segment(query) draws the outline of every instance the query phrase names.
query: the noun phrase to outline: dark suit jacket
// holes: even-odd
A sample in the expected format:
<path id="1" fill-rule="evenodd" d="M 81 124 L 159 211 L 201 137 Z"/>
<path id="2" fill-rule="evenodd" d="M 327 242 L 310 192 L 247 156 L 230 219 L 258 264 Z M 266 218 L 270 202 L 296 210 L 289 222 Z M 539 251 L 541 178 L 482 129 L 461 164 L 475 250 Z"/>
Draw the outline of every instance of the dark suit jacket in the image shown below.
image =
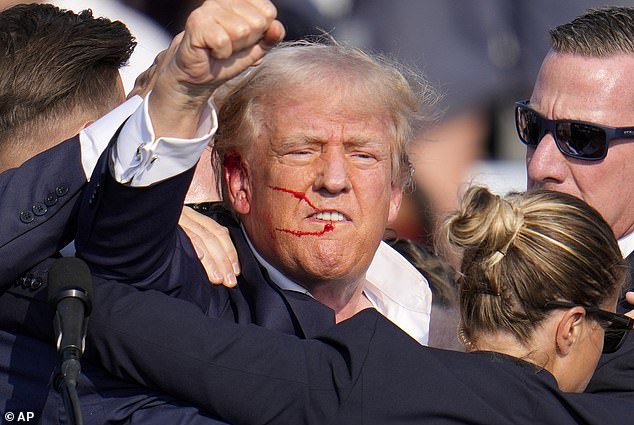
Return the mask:
<path id="1" fill-rule="evenodd" d="M 0 412 L 33 412 L 37 423 L 67 423 L 61 397 L 53 388 L 52 382 L 58 362 L 52 339 L 52 313 L 47 303 L 47 286 L 48 270 L 59 250 L 73 239 L 76 226 L 77 201 L 87 182 L 81 165 L 79 140 L 75 137 L 36 156 L 20 167 L 0 174 L 0 212 L 2 219 L 0 233 Z M 79 389 L 85 423 L 99 425 L 110 422 L 220 424 L 192 407 L 184 406 L 173 398 L 124 381 L 85 361 Z"/>
<path id="2" fill-rule="evenodd" d="M 8 170 L 0 174 L 0 215 L 1 219 L 0 232 L 0 293 L 6 290 L 22 273 L 55 253 L 73 239 L 75 231 L 75 206 L 79 195 L 87 180 L 81 165 L 79 140 L 76 136 L 34 157 L 18 168 Z"/>
<path id="3" fill-rule="evenodd" d="M 127 285 L 99 285 L 94 289 L 97 301 L 89 334 L 89 356 L 95 356 L 113 373 L 132 378 L 140 383 L 169 390 L 178 397 L 193 403 L 231 423 L 242 424 L 487 424 L 623 424 L 631 422 L 634 403 L 600 395 L 562 393 L 549 373 L 521 360 L 496 353 L 462 353 L 422 347 L 376 311 L 368 309 L 313 339 L 305 340 L 253 326 L 237 326 L 226 321 L 208 318 L 190 304 L 153 291 L 143 293 Z M 164 329 L 173 326 L 172 314 L 178 317 L 181 333 L 165 334 Z M 141 325 L 130 330 L 129 320 Z M 120 315 L 121 311 L 129 312 L 125 318 Z"/>
<path id="4" fill-rule="evenodd" d="M 587 388 L 587 392 L 613 395 L 626 398 L 634 401 L 634 332 L 630 332 L 623 345 L 617 352 L 609 354 L 604 354 L 601 358 L 594 375 Z M 628 256 L 626 260 L 630 269 L 630 286 L 628 290 L 634 290 L 634 252 Z M 623 299 L 619 305 L 617 310 L 621 313 L 625 313 L 632 310 L 632 306 Z"/>
<path id="5" fill-rule="evenodd" d="M 81 165 L 79 140 L 76 136 L 34 157 L 19 167 L 0 173 L 0 216 L 3 220 L 0 228 L 0 314 L 4 317 L 12 316 L 19 321 L 28 309 L 28 303 L 12 302 L 14 296 L 8 292 L 23 291 L 34 297 L 46 287 L 46 273 L 42 272 L 47 260 L 73 239 L 75 226 L 76 206 L 79 195 L 87 180 Z M 2 320 L 0 326 L 0 409 L 4 412 L 20 409 L 36 412 L 38 416 L 47 397 L 50 372 L 55 366 L 56 356 L 45 356 L 50 346 L 22 334 L 20 330 Z"/>

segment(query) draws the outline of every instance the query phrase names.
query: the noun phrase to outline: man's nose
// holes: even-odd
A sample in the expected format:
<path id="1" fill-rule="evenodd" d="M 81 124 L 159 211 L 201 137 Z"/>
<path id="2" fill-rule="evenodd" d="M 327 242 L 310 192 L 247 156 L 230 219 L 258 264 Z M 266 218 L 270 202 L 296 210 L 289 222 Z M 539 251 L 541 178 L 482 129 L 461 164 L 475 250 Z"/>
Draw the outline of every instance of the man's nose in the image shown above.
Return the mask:
<path id="1" fill-rule="evenodd" d="M 564 154 L 560 152 L 552 135 L 548 132 L 541 140 L 536 148 L 527 147 L 526 159 L 528 186 L 529 189 L 541 186 L 541 184 L 549 182 L 560 183 L 564 181 L 567 160 Z"/>
<path id="2" fill-rule="evenodd" d="M 322 153 L 319 173 L 315 182 L 315 190 L 322 190 L 334 194 L 350 190 L 350 183 L 347 163 L 345 153 L 338 150 L 332 150 Z"/>

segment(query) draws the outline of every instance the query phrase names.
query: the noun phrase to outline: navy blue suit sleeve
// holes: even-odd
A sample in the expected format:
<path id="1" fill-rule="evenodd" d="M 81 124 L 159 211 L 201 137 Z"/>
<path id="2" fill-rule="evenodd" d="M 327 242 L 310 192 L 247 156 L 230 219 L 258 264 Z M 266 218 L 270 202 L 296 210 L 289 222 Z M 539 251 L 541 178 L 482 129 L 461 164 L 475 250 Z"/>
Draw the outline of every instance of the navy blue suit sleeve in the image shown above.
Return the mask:
<path id="1" fill-rule="evenodd" d="M 81 191 L 85 185 L 86 179 L 81 163 L 79 138 L 74 137 L 34 157 L 18 168 L 9 170 L 0 174 L 0 248 L 0 291 L 4 291 L 20 274 L 52 255 L 72 240 L 75 232 L 76 205 Z"/>
<path id="2" fill-rule="evenodd" d="M 135 287 L 108 282 L 96 282 L 94 309 L 88 336 L 88 355 L 99 362 L 112 373 L 126 379 L 131 379 L 143 385 L 163 390 L 231 423 L 308 423 L 332 423 L 343 400 L 347 399 L 349 389 L 359 376 L 378 316 L 376 312 L 361 313 L 344 325 L 333 328 L 336 333 L 318 340 L 303 340 L 252 325 L 241 326 L 222 320 L 208 318 L 187 303 L 155 291 L 138 291 Z"/>
<path id="3" fill-rule="evenodd" d="M 76 243 L 77 255 L 87 261 L 94 275 L 106 279 L 129 283 L 141 288 L 151 288 L 178 296 L 183 282 L 207 282 L 206 275 L 188 238 L 178 225 L 185 195 L 193 174 L 193 169 L 152 186 L 140 188 L 121 185 L 111 177 L 107 164 L 110 154 L 107 150 L 98 164 L 80 205 Z"/>

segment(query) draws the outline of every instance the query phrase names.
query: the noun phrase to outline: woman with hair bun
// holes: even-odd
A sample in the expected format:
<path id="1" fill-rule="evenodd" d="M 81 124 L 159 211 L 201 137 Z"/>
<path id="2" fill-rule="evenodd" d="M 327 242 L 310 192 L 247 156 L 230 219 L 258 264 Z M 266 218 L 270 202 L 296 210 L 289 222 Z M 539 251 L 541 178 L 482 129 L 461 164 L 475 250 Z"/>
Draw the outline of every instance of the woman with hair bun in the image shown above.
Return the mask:
<path id="1" fill-rule="evenodd" d="M 445 232 L 451 243 L 465 251 L 460 278 L 461 331 L 468 353 L 422 347 L 373 309 L 367 309 L 315 339 L 302 340 L 253 326 L 240 326 L 220 320 L 209 319 L 186 302 L 150 291 L 142 292 L 123 284 L 96 284 L 96 299 L 89 329 L 89 350 L 110 372 L 165 391 L 231 423 L 266 424 L 615 424 L 632 423 L 634 404 L 626 400 L 582 393 L 602 352 L 616 350 L 634 321 L 613 311 L 626 279 L 626 267 L 610 228 L 595 210 L 577 198 L 557 192 L 538 191 L 498 197 L 482 187 L 469 188 L 458 211 L 446 221 Z M 166 340 L 161 331 L 175 309 L 182 321 L 182 335 Z M 148 311 L 144 297 L 156 297 L 164 306 L 160 311 Z M 123 309 L 142 324 L 129 329 L 118 312 Z"/>
<path id="2" fill-rule="evenodd" d="M 445 229 L 449 242 L 464 250 L 459 282 L 461 323 L 459 332 L 467 351 L 494 351 L 508 354 L 542 367 L 554 375 L 561 390 L 581 392 L 585 389 L 601 353 L 615 351 L 621 342 L 609 328 L 605 333 L 606 343 L 602 345 L 603 323 L 608 314 L 601 316 L 596 309 L 613 312 L 627 276 L 627 270 L 612 232 L 597 212 L 576 197 L 556 192 L 542 190 L 525 193 L 513 193 L 504 198 L 493 194 L 483 187 L 471 187 L 463 198 L 461 209 L 447 220 Z M 574 354 L 578 346 L 586 361 L 580 363 Z"/>

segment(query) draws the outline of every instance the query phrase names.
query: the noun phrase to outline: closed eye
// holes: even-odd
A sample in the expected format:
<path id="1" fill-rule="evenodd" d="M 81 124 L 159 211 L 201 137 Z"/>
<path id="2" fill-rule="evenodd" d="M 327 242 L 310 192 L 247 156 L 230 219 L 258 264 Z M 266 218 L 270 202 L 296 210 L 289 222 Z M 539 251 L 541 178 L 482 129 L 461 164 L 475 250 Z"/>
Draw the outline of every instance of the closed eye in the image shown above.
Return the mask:
<path id="1" fill-rule="evenodd" d="M 379 158 L 375 153 L 363 150 L 363 151 L 354 150 L 348 154 L 352 161 L 356 162 L 360 166 L 369 166 L 379 162 Z"/>
<path id="2" fill-rule="evenodd" d="M 368 153 L 360 152 L 356 152 L 358 153 L 353 153 L 353 157 L 354 156 L 361 159 L 373 159 L 376 157 L 373 155 Z"/>
<path id="3" fill-rule="evenodd" d="M 308 150 L 298 150 L 294 151 L 288 152 L 284 155 L 298 156 L 309 155 L 313 153 L 312 151 Z"/>

